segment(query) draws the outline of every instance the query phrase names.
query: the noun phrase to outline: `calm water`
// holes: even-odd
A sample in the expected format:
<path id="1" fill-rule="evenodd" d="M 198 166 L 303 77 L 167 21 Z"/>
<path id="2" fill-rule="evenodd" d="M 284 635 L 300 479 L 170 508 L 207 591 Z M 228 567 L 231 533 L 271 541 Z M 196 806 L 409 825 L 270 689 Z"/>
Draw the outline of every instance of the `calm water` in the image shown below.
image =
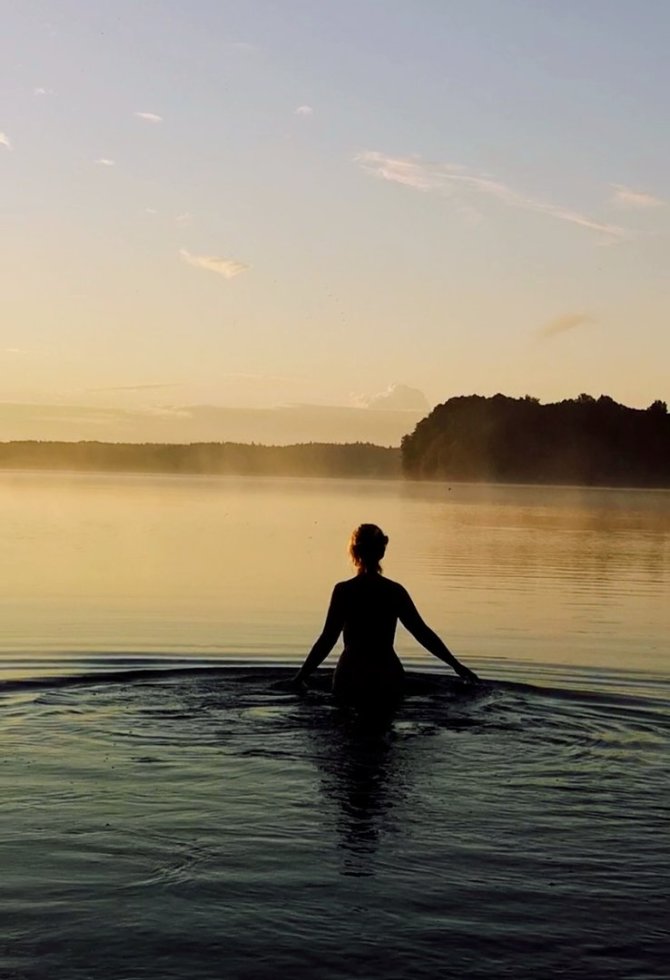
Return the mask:
<path id="1" fill-rule="evenodd" d="M 327 481 L 14 474 L 0 476 L 2 514 L 0 693 L 0 978 L 263 977 L 280 972 L 303 977 L 667 977 L 668 832 L 670 493 Z M 390 727 L 374 729 L 337 710 L 329 699 L 327 670 L 301 699 L 280 686 L 320 628 L 332 582 L 349 574 L 344 545 L 353 523 L 378 521 L 392 538 L 384 570 L 408 586 L 425 617 L 487 682 L 469 693 L 402 635 L 397 648 L 412 670 L 408 696 Z"/>

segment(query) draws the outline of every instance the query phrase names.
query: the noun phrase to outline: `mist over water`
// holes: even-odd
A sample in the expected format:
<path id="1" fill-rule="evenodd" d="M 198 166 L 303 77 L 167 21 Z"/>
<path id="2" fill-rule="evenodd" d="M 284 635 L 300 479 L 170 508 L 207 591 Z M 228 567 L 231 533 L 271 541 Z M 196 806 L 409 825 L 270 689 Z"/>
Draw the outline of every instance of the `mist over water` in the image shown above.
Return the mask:
<path id="1" fill-rule="evenodd" d="M 668 635 L 670 493 L 357 481 L 16 473 L 1 477 L 3 555 L 0 582 L 5 627 L 0 648 L 0 729 L 3 788 L 0 822 L 0 975 L 15 978 L 254 978 L 276 974 L 332 980 L 361 976 L 535 980 L 539 976 L 663 979 L 667 974 L 667 761 L 670 742 Z M 304 698 L 281 687 L 321 627 L 333 582 L 351 574 L 344 549 L 352 525 L 371 519 L 391 536 L 384 572 L 406 584 L 427 620 L 486 682 L 470 692 L 399 630 L 397 648 L 409 668 L 407 697 L 390 725 L 373 727 L 337 708 L 329 696 L 329 670 L 321 670 Z"/>

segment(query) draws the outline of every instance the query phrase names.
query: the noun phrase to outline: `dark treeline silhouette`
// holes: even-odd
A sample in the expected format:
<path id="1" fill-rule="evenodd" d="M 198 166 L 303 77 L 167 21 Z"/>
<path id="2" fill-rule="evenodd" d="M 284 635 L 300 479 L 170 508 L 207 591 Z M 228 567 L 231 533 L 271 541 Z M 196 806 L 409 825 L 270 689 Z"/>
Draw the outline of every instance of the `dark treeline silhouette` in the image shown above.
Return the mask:
<path id="1" fill-rule="evenodd" d="M 400 450 L 364 443 L 338 444 L 312 443 L 284 446 L 232 443 L 155 444 L 108 443 L 91 441 L 71 442 L 14 441 L 0 444 L 0 464 L 2 468 L 203 474 L 393 478 L 401 475 Z"/>
<path id="2" fill-rule="evenodd" d="M 670 487 L 670 419 L 665 402 L 656 401 L 644 410 L 627 407 L 604 395 L 596 399 L 588 395 L 552 404 L 543 404 L 529 396 L 517 399 L 498 394 L 492 397 L 471 396 L 455 397 L 438 406 L 417 425 L 413 433 L 403 438 L 401 446 L 403 473 L 411 478 L 514 482 L 566 483 L 584 485 Z"/>

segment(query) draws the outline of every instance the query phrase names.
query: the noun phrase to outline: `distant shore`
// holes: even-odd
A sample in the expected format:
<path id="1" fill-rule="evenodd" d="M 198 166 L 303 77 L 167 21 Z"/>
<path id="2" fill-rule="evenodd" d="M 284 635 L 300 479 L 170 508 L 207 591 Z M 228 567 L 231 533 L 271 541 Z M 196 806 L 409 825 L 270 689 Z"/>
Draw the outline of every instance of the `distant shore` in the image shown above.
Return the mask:
<path id="1" fill-rule="evenodd" d="M 309 443 L 281 446 L 225 442 L 191 444 L 75 442 L 31 441 L 0 442 L 0 469 L 61 470 L 209 475 L 272 476 L 316 476 L 320 477 L 397 479 L 402 477 L 400 448 L 363 443 Z"/>
<path id="2" fill-rule="evenodd" d="M 326 478 L 400 480 L 457 484 L 462 483 L 543 486 L 580 486 L 670 490 L 670 480 L 645 483 L 602 479 L 583 483 L 574 480 L 537 478 L 509 479 L 482 476 L 467 479 L 445 475 L 415 475 L 403 471 L 401 450 L 396 447 L 383 447 L 370 444 L 331 444 L 311 443 L 286 446 L 228 443 L 158 444 L 17 441 L 0 443 L 0 472 L 14 470 L 55 472 L 187 475 Z"/>
<path id="3" fill-rule="evenodd" d="M 665 402 L 658 400 L 642 411 L 621 405 L 604 395 L 596 399 L 587 395 L 546 406 L 528 396 L 518 399 L 499 396 L 458 396 L 435 408 L 396 446 L 384 446 L 369 442 L 308 442 L 280 445 L 245 442 L 140 443 L 89 441 L 48 441 L 28 440 L 0 442 L 0 469 L 54 470 L 168 474 L 420 480 L 455 483 L 478 483 L 670 489 L 670 416 Z"/>

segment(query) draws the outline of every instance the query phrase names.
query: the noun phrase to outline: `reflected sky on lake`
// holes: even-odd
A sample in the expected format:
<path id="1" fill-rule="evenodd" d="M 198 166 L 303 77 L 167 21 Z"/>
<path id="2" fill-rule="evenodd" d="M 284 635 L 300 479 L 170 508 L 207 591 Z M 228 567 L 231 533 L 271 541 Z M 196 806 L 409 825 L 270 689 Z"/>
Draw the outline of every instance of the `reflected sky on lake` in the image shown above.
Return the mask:
<path id="1" fill-rule="evenodd" d="M 0 479 L 0 502 L 3 514 L 0 589 L 5 627 L 0 654 L 7 667 L 18 656 L 28 670 L 31 658 L 49 656 L 131 654 L 301 659 L 321 625 L 333 583 L 352 574 L 345 547 L 351 527 L 366 520 L 379 523 L 391 537 L 384 572 L 407 586 L 426 619 L 467 663 L 565 664 L 650 669 L 662 667 L 670 619 L 666 599 L 670 584 L 670 492 L 324 480 L 4 473 Z M 400 629 L 397 648 L 406 659 L 423 655 L 413 640 Z"/>

